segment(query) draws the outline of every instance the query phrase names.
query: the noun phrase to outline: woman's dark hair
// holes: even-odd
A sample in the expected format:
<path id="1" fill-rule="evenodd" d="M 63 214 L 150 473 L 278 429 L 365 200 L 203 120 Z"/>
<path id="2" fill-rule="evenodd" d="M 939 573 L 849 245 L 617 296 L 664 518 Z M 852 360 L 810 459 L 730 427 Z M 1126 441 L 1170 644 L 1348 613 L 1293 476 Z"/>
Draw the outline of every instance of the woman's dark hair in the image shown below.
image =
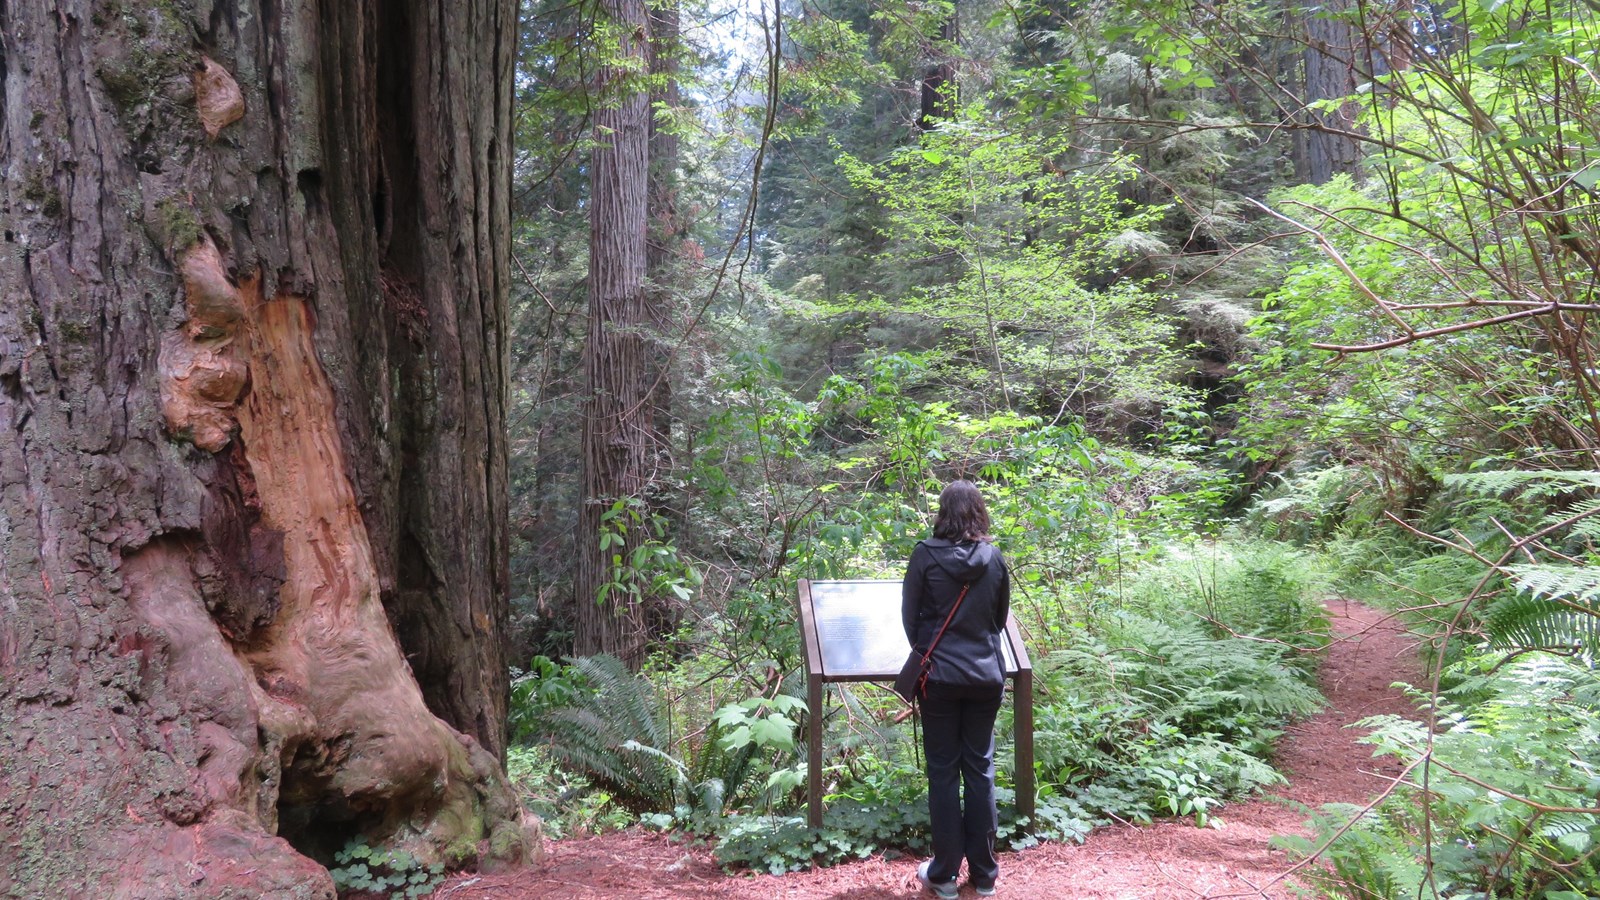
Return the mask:
<path id="1" fill-rule="evenodd" d="M 989 540 L 990 518 L 981 494 L 975 485 L 965 479 L 952 482 L 943 489 L 939 499 L 939 507 L 933 530 L 934 537 L 960 542 Z"/>

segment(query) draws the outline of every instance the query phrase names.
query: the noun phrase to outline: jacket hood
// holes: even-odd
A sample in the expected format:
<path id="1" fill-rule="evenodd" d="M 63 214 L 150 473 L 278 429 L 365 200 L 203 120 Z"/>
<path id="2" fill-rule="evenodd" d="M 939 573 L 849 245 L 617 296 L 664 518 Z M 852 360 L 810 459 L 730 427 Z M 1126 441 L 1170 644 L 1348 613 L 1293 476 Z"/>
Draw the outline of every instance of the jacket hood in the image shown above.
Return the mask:
<path id="1" fill-rule="evenodd" d="M 931 554 L 936 564 L 953 578 L 962 582 L 973 581 L 984 573 L 997 550 L 988 542 L 971 542 L 955 543 L 943 538 L 929 538 L 922 543 Z"/>

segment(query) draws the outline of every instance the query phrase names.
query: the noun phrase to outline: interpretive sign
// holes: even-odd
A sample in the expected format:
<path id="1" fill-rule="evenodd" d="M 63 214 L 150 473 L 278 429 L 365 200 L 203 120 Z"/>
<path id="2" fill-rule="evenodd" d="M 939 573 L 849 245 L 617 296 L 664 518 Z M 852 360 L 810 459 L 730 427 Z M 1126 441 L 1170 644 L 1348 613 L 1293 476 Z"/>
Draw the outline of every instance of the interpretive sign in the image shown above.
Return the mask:
<path id="1" fill-rule="evenodd" d="M 893 681 L 910 652 L 901 621 L 901 580 L 799 581 L 799 609 L 808 670 L 809 740 L 809 821 L 814 828 L 822 826 L 822 794 L 821 775 L 824 683 L 856 681 Z M 1016 805 L 1020 815 L 1031 817 L 1034 811 L 1032 684 L 1031 666 L 1015 618 L 1010 617 L 1001 644 L 1006 672 L 1013 682 Z"/>
<path id="2" fill-rule="evenodd" d="M 909 651 L 901 620 L 901 581 L 858 580 L 854 581 L 809 581 L 811 611 L 818 640 L 824 678 L 829 681 L 892 678 L 898 673 Z M 1012 675 L 1018 670 L 1010 639 L 1001 642 L 1007 674 Z"/>

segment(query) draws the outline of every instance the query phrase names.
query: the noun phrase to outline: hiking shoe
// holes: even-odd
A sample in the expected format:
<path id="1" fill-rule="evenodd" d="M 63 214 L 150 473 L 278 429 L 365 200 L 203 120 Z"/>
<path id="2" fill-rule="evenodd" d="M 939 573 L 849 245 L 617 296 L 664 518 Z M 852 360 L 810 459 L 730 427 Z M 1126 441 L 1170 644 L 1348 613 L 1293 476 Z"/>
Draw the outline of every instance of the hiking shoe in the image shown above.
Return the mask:
<path id="1" fill-rule="evenodd" d="M 978 895 L 986 897 L 994 896 L 996 893 L 996 888 L 994 884 L 986 885 L 988 886 L 981 885 L 976 882 L 970 882 Z"/>
<path id="2" fill-rule="evenodd" d="M 955 900 L 958 896 L 958 889 L 954 879 L 943 883 L 935 884 L 929 880 L 927 873 L 931 865 L 932 859 L 922 862 L 917 871 L 917 877 L 926 890 L 942 900 Z"/>

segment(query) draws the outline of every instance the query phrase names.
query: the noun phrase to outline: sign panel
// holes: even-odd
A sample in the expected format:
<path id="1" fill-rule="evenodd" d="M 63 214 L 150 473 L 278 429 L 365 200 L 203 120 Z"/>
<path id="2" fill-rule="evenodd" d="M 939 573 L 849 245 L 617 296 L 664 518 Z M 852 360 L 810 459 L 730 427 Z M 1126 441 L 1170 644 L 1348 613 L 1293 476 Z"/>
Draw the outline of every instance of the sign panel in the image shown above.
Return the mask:
<path id="1" fill-rule="evenodd" d="M 897 580 L 856 580 L 852 581 L 813 581 L 809 582 L 810 620 L 815 629 L 823 676 L 829 680 L 892 678 L 898 673 L 910 650 L 901 621 L 901 582 Z M 1017 665 L 1010 634 L 1001 634 L 1001 645 L 1007 675 L 1016 673 Z"/>
<path id="2" fill-rule="evenodd" d="M 798 602 L 807 667 L 808 741 L 808 823 L 815 828 L 823 825 L 823 755 L 825 682 L 856 681 L 892 681 L 910 652 L 900 620 L 901 580 L 816 581 L 800 580 Z M 1015 616 L 1010 617 L 1001 641 L 1006 672 L 1013 679 L 1016 803 L 1019 814 L 1030 818 L 1035 812 L 1032 669 Z"/>
<path id="3" fill-rule="evenodd" d="M 905 661 L 910 650 L 901 625 L 901 583 L 897 581 L 812 581 L 811 602 L 823 670 L 826 677 L 894 677 Z"/>

